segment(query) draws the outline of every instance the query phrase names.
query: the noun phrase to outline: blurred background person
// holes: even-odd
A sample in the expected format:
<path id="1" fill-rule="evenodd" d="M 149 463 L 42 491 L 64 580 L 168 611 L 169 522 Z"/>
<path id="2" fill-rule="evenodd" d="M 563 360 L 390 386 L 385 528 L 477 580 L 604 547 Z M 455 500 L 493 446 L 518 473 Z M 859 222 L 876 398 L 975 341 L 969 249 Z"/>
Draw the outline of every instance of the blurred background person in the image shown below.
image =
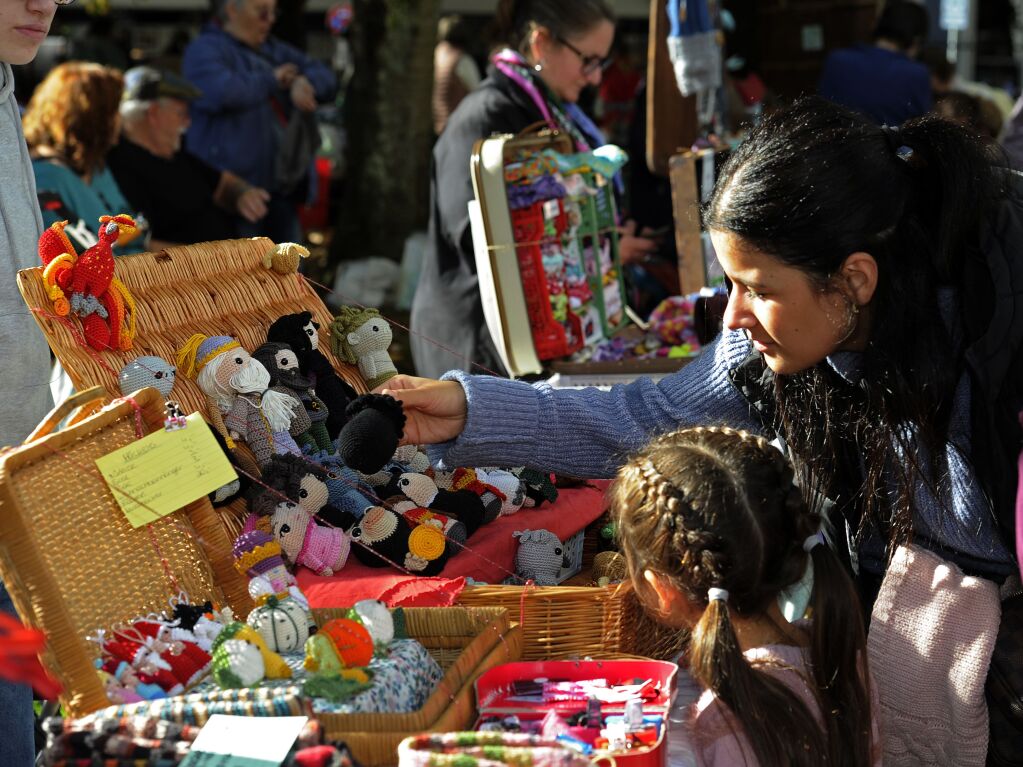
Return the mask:
<path id="1" fill-rule="evenodd" d="M 959 91 L 949 91 L 936 97 L 933 112 L 941 117 L 964 126 L 989 143 L 995 142 L 1001 132 L 1002 120 L 1000 112 L 994 104 L 986 99 Z"/>
<path id="2" fill-rule="evenodd" d="M 186 144 L 188 150 L 218 170 L 229 170 L 251 185 L 271 191 L 266 215 L 254 223 L 242 221 L 239 232 L 243 236 L 265 235 L 277 242 L 298 240 L 301 236 L 293 193 L 304 193 L 302 183 L 286 182 L 276 163 L 279 152 L 289 154 L 286 142 L 310 128 L 300 115 L 311 115 L 319 103 L 328 101 L 336 94 L 336 79 L 329 67 L 308 57 L 301 51 L 269 35 L 276 13 L 275 0 L 215 0 L 216 17 L 184 51 L 183 76 L 201 91 L 201 96 L 193 102 Z M 307 168 L 284 168 L 291 179 L 305 172 Z M 298 129 L 292 133 L 292 121 Z"/>
<path id="3" fill-rule="evenodd" d="M 872 44 L 862 44 L 832 52 L 827 58 L 818 85 L 819 94 L 832 101 L 864 113 L 879 124 L 898 126 L 907 120 L 927 113 L 932 107 L 931 78 L 927 66 L 915 60 L 927 35 L 929 19 L 926 7 L 908 0 L 892 0 L 885 5 L 874 31 Z"/>
<path id="4" fill-rule="evenodd" d="M 119 106 L 123 89 L 123 77 L 119 71 L 95 63 L 67 62 L 50 71 L 33 93 L 23 117 L 25 137 L 30 151 L 43 222 L 47 226 L 55 221 L 66 220 L 70 222 L 65 231 L 80 253 L 97 242 L 100 215 L 136 214 L 123 195 L 106 162 L 107 155 L 117 140 L 120 125 Z M 119 255 L 145 250 L 145 228 L 143 219 L 136 219 L 140 230 L 117 243 L 115 253 Z"/>
<path id="5" fill-rule="evenodd" d="M 141 212 L 149 222 L 152 238 L 150 245 L 154 250 L 172 245 L 229 239 L 236 236 L 236 216 L 253 223 L 266 216 L 270 195 L 266 190 L 249 184 L 231 172 L 218 170 L 181 147 L 181 139 L 189 125 L 189 104 L 201 95 L 189 82 L 170 72 L 144 66 L 128 70 L 125 74 L 125 91 L 120 107 L 122 122 L 121 139 L 108 155 L 108 163 L 120 187 L 133 208 Z"/>
<path id="6" fill-rule="evenodd" d="M 432 94 L 432 108 L 434 131 L 439 135 L 443 130 L 451 114 L 466 95 L 477 87 L 481 81 L 480 70 L 469 51 L 470 43 L 468 28 L 460 15 L 453 14 L 442 17 L 438 24 L 438 42 L 434 51 L 434 78 Z"/>
<path id="7" fill-rule="evenodd" d="M 469 370 L 473 363 L 500 374 L 504 369 L 484 319 L 467 206 L 474 196 L 469 166 L 474 142 L 495 133 L 517 133 L 541 121 L 566 133 L 577 151 L 586 151 L 606 143 L 601 131 L 576 103 L 584 89 L 598 86 L 609 58 L 615 31 L 613 11 L 605 0 L 500 0 L 496 16 L 499 37 L 509 45 L 492 56 L 493 71 L 458 107 L 434 147 L 431 186 L 430 220 L 422 270 L 411 309 L 411 349 L 418 374 L 434 378 L 455 367 Z M 635 236 L 630 232 L 619 239 L 619 253 L 626 263 L 656 249 L 654 240 Z"/>

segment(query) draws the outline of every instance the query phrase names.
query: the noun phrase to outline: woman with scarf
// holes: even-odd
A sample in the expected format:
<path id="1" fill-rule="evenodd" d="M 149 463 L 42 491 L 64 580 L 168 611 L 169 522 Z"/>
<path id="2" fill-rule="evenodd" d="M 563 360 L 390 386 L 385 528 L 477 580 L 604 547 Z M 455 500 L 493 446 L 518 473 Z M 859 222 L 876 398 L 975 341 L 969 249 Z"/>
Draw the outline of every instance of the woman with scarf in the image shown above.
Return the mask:
<path id="1" fill-rule="evenodd" d="M 411 315 L 413 356 L 418 374 L 435 378 L 453 367 L 468 370 L 476 362 L 475 372 L 504 370 L 484 321 L 467 206 L 474 197 L 469 161 L 475 141 L 495 133 L 517 133 L 540 121 L 569 135 L 578 151 L 586 151 L 606 143 L 601 132 L 575 103 L 585 87 L 599 85 L 614 39 L 614 16 L 606 0 L 500 0 L 495 21 L 508 46 L 493 55 L 490 76 L 457 106 L 434 149 L 431 185 L 431 208 L 428 243 Z M 655 241 L 624 234 L 619 243 L 622 254 L 655 250 Z"/>

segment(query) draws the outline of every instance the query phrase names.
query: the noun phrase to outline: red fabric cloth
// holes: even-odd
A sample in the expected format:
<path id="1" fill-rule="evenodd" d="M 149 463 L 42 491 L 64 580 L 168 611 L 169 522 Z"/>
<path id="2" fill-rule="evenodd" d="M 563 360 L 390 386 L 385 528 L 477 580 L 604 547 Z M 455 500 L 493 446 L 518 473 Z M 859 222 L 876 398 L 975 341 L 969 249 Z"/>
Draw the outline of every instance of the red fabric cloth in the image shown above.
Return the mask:
<path id="1" fill-rule="evenodd" d="M 321 608 L 350 606 L 361 599 L 380 599 L 390 606 L 448 606 L 454 603 L 466 583 L 466 576 L 490 584 L 498 584 L 513 573 L 516 547 L 512 532 L 529 529 L 547 529 L 564 541 L 599 517 L 606 508 L 604 494 L 607 482 L 599 482 L 590 487 L 561 490 L 555 505 L 545 504 L 538 509 L 524 509 L 513 515 L 501 517 L 482 528 L 466 542 L 467 550 L 460 550 L 448 562 L 441 577 L 418 577 L 390 568 L 369 568 L 351 557 L 342 571 L 329 578 L 322 577 L 301 566 L 296 573 L 299 586 L 308 598 L 311 607 Z"/>

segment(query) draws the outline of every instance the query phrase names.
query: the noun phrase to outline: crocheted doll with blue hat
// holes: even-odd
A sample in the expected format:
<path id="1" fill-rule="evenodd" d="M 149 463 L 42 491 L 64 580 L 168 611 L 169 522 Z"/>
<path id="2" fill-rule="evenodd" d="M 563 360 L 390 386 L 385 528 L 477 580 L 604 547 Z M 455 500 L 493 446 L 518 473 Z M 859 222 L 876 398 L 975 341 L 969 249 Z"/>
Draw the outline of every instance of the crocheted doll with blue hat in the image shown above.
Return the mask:
<path id="1" fill-rule="evenodd" d="M 229 439 L 244 441 L 252 451 L 259 467 L 265 466 L 273 455 L 289 452 L 297 455 L 301 453 L 290 432 L 296 408 L 301 409 L 301 402 L 290 395 L 270 389 L 270 376 L 266 368 L 241 347 L 237 340 L 228 336 L 209 336 L 194 334 L 177 354 L 177 368 L 188 377 L 194 379 L 210 401 L 210 414 L 218 427 L 223 426 Z"/>

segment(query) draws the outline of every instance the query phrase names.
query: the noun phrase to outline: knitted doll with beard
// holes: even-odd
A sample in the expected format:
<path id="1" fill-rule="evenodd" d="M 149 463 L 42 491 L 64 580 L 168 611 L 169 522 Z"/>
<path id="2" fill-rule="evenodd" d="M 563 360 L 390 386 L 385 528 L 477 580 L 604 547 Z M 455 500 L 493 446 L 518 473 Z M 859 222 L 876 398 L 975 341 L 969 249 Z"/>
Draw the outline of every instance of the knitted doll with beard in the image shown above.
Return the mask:
<path id="1" fill-rule="evenodd" d="M 318 332 L 319 324 L 314 321 L 309 311 L 279 317 L 270 327 L 267 334 L 267 341 L 288 344 L 297 355 L 301 373 L 309 377 L 317 395 L 325 402 L 328 409 L 327 430 L 331 440 L 335 440 L 346 422 L 345 408 L 359 394 L 337 374 L 326 357 L 318 350 L 319 340 Z"/>
<path id="2" fill-rule="evenodd" d="M 270 373 L 231 337 L 194 334 L 179 351 L 177 358 L 178 369 L 196 381 L 213 405 L 210 410 L 223 418 L 222 423 L 230 439 L 243 441 L 251 448 L 259 467 L 265 466 L 273 455 L 289 452 L 298 455 L 300 451 L 290 432 L 296 406 L 302 406 L 292 395 L 270 389 Z"/>
<path id="3" fill-rule="evenodd" d="M 276 342 L 267 342 L 256 349 L 252 356 L 265 366 L 270 374 L 272 387 L 283 389 L 301 401 L 304 409 L 305 420 L 308 424 L 305 430 L 298 434 L 292 432 L 301 447 L 311 453 L 325 451 L 329 453 L 334 449 L 326 425 L 329 414 L 327 406 L 316 394 L 310 377 L 303 374 L 300 369 L 297 355 L 289 345 Z"/>

